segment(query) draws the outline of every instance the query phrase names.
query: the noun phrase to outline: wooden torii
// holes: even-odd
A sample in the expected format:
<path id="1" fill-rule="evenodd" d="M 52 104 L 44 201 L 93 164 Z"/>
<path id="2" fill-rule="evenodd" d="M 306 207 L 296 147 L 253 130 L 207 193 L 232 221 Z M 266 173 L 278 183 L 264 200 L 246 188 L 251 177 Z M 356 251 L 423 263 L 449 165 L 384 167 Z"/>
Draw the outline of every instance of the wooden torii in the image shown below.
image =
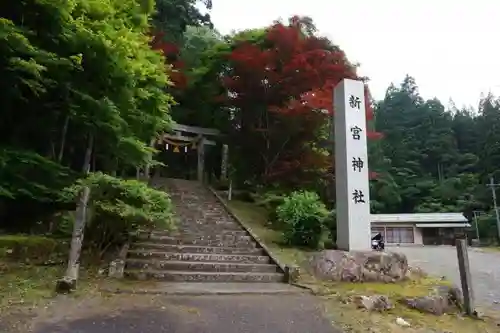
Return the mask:
<path id="1" fill-rule="evenodd" d="M 203 182 L 205 169 L 204 165 L 205 157 L 205 145 L 215 146 L 216 142 L 207 138 L 208 137 L 217 137 L 221 135 L 219 130 L 211 128 L 207 128 L 178 124 L 174 124 L 170 133 L 165 133 L 152 140 L 151 145 L 152 147 L 156 144 L 164 144 L 166 140 L 172 140 L 185 142 L 195 145 L 197 150 L 197 177 L 198 181 Z M 226 180 L 227 176 L 228 146 L 224 143 L 223 148 L 221 166 L 221 178 Z M 146 175 L 149 175 L 149 166 L 145 171 Z"/>

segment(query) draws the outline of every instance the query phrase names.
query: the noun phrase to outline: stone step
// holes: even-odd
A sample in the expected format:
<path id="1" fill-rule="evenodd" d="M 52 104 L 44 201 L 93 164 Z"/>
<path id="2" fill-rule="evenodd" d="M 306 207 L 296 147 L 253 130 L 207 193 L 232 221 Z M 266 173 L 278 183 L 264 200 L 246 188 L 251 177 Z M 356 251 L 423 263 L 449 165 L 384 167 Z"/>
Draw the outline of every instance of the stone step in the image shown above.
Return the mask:
<path id="1" fill-rule="evenodd" d="M 229 220 L 225 220 L 223 221 L 219 219 L 203 218 L 196 217 L 196 221 L 195 218 L 191 219 L 192 218 L 182 215 L 178 218 L 183 220 L 178 222 L 178 225 L 185 226 L 194 226 L 205 225 L 221 227 L 228 227 L 235 226 L 233 225 L 239 226 L 238 222 Z"/>
<path id="2" fill-rule="evenodd" d="M 212 206 L 207 208 L 205 202 L 183 202 L 182 207 L 176 206 L 175 211 L 179 213 L 181 212 L 190 214 L 193 212 L 197 212 L 204 216 L 210 215 L 214 215 L 227 216 L 227 212 L 225 208 L 221 205 Z"/>
<path id="3" fill-rule="evenodd" d="M 190 209 L 189 211 L 181 212 L 177 211 L 177 213 L 185 215 L 187 218 L 191 218 L 196 219 L 194 218 L 205 219 L 209 219 L 222 222 L 234 222 L 234 220 L 225 212 L 208 212 L 204 210 L 202 209 L 204 208 L 199 208 L 197 209 Z"/>
<path id="4" fill-rule="evenodd" d="M 179 253 L 144 250 L 130 250 L 128 253 L 128 257 L 132 259 L 157 259 L 179 261 L 206 262 L 248 263 L 263 264 L 267 264 L 271 263 L 271 259 L 267 256 L 263 255 L 231 254 L 203 253 Z"/>
<path id="5" fill-rule="evenodd" d="M 236 227 L 241 228 L 241 227 L 237 222 L 231 221 L 223 221 L 206 219 L 195 221 L 190 221 L 183 219 L 184 220 L 177 224 L 180 227 L 198 227 L 205 226 L 223 228 L 231 228 Z"/>
<path id="6" fill-rule="evenodd" d="M 185 218 L 187 221 L 196 220 L 208 220 L 218 222 L 235 222 L 233 218 L 231 217 L 226 213 L 216 213 L 208 214 L 201 210 L 190 209 L 189 211 L 184 212 L 180 211 L 176 211 L 177 216 L 181 216 Z"/>
<path id="7" fill-rule="evenodd" d="M 126 265 L 127 269 L 140 269 L 138 270 L 148 269 L 173 271 L 216 272 L 236 272 L 259 273 L 274 273 L 279 272 L 277 266 L 273 264 L 258 264 L 218 262 L 203 262 L 181 261 L 141 259 L 126 259 Z"/>
<path id="8" fill-rule="evenodd" d="M 137 280 L 157 280 L 177 282 L 284 282 L 284 274 L 280 273 L 252 273 L 230 272 L 200 272 L 178 271 L 171 271 L 153 270 L 150 269 L 146 270 L 125 270 L 125 276 Z"/>
<path id="9" fill-rule="evenodd" d="M 152 234 L 156 236 L 163 236 L 187 238 L 219 239 L 241 237 L 247 237 L 251 238 L 247 232 L 243 230 L 222 230 L 221 232 L 217 233 L 200 232 L 196 233 L 189 230 L 184 231 L 186 232 L 174 231 L 164 231 L 156 230 L 151 232 L 145 231 L 139 231 L 138 235 L 141 236 Z"/>
<path id="10" fill-rule="evenodd" d="M 183 237 L 218 237 L 249 236 L 249 234 L 243 229 L 241 227 L 237 229 L 229 229 L 212 228 L 208 226 L 203 228 L 196 228 L 178 227 L 178 229 L 170 231 L 153 231 L 152 234 L 158 236 Z M 132 236 L 138 236 L 142 237 L 151 234 L 151 232 L 143 232 L 135 233 L 131 233 Z M 216 239 L 218 238 L 211 238 Z"/>
<path id="11" fill-rule="evenodd" d="M 137 250 L 160 250 L 165 252 L 184 253 L 208 253 L 231 254 L 240 254 L 255 255 L 259 255 L 263 254 L 263 249 L 254 247 L 224 247 L 208 246 L 186 245 L 175 245 L 156 243 L 132 243 L 132 249 Z"/>
<path id="12" fill-rule="evenodd" d="M 230 222 L 235 223 L 234 219 L 226 213 L 216 213 L 208 214 L 202 210 L 197 210 L 191 209 L 188 211 L 182 212 L 176 211 L 175 213 L 179 216 L 183 217 L 182 221 L 189 222 L 199 222 L 201 223 L 208 219 L 215 222 L 226 223 Z"/>
<path id="13" fill-rule="evenodd" d="M 188 232 L 176 234 L 171 235 L 174 237 L 185 239 L 198 239 L 221 240 L 231 240 L 238 239 L 244 241 L 253 241 L 253 239 L 246 231 L 236 232 L 225 232 L 217 233 L 211 232 L 213 233 L 207 232 L 198 232 L 192 231 L 194 232 Z"/>
<path id="14" fill-rule="evenodd" d="M 197 230 L 205 232 L 206 231 L 211 231 L 221 233 L 219 232 L 228 231 L 239 231 L 243 230 L 241 226 L 240 225 L 236 223 L 232 223 L 224 225 L 220 224 L 216 225 L 208 223 L 204 224 L 180 224 L 177 226 L 177 230 L 182 231 Z"/>
<path id="15" fill-rule="evenodd" d="M 220 235 L 225 234 L 234 235 L 234 232 L 239 233 L 237 232 L 244 233 L 247 235 L 242 227 L 226 228 L 221 228 L 210 226 L 205 226 L 201 227 L 197 226 L 178 226 L 177 230 L 173 230 L 170 234 L 162 234 L 171 236 L 175 234 L 190 234 L 213 235 Z"/>
<path id="16" fill-rule="evenodd" d="M 228 239 L 227 238 L 221 239 L 214 239 L 192 238 L 190 239 L 187 237 L 180 238 L 167 236 L 157 236 L 153 235 L 149 237 L 147 236 L 139 236 L 138 240 L 139 242 L 156 243 L 175 245 L 188 245 L 207 246 L 230 247 L 255 247 L 255 242 L 248 236 L 242 240 L 238 238 Z"/>
<path id="17" fill-rule="evenodd" d="M 236 228 L 232 229 L 227 229 L 213 228 L 207 227 L 199 228 L 194 227 L 190 228 L 180 228 L 175 231 L 175 233 L 170 234 L 172 235 L 176 234 L 185 235 L 200 235 L 198 234 L 205 235 L 213 235 L 228 234 L 232 234 L 232 232 L 244 231 L 241 227 L 237 229 Z"/>

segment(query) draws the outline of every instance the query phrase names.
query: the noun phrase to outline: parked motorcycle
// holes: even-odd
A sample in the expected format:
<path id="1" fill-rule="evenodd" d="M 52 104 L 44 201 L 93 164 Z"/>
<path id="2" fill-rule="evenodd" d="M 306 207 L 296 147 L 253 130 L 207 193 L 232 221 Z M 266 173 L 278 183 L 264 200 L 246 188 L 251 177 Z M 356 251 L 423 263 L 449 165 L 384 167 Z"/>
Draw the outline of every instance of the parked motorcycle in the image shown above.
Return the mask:
<path id="1" fill-rule="evenodd" d="M 377 233 L 376 235 L 372 237 L 371 244 L 373 250 L 379 251 L 383 251 L 385 247 L 385 244 L 381 233 Z"/>

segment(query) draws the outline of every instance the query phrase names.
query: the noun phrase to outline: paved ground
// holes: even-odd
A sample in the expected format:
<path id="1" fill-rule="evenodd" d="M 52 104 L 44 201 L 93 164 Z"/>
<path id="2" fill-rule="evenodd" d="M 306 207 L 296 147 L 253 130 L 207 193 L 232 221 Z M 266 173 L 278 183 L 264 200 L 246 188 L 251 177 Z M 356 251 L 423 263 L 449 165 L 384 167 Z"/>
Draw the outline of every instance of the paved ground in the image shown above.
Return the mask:
<path id="1" fill-rule="evenodd" d="M 249 295 L 253 294 L 262 295 L 266 294 L 270 295 L 306 293 L 306 290 L 284 283 L 261 283 L 257 282 L 247 283 L 236 283 L 206 282 L 202 283 L 182 282 L 160 282 L 143 284 L 142 281 L 134 281 L 134 283 L 116 286 L 116 283 L 111 283 L 110 286 L 102 286 L 100 290 L 116 293 L 153 294 L 176 295 L 188 296 L 193 295 Z"/>
<path id="2" fill-rule="evenodd" d="M 308 332 L 323 333 L 336 333 L 330 322 L 322 314 L 319 302 L 310 295 L 208 296 L 191 296 L 187 297 L 173 296 L 126 295 L 116 295 L 107 300 L 84 301 L 76 305 L 65 305 L 61 303 L 42 317 L 47 319 L 38 319 L 29 332 L 42 333 L 183 333 L 302 333 Z"/>
<path id="3" fill-rule="evenodd" d="M 500 252 L 485 252 L 481 250 L 469 248 L 469 258 L 476 302 L 477 305 L 491 307 L 500 310 Z M 420 267 L 430 274 L 444 276 L 451 280 L 458 285 L 460 284 L 456 250 L 451 246 L 426 246 L 424 247 L 407 247 L 389 248 L 388 250 L 399 252 L 406 254 L 410 263 Z"/>

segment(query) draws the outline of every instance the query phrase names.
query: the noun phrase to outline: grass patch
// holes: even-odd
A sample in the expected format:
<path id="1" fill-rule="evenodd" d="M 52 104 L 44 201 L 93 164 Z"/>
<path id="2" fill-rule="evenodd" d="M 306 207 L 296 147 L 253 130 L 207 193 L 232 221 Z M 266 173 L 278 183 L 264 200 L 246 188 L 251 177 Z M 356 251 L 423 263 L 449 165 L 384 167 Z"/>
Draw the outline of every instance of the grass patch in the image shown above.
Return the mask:
<path id="1" fill-rule="evenodd" d="M 487 252 L 500 253 L 500 246 L 493 246 L 489 247 L 481 247 L 477 249 L 480 249 L 482 251 Z"/>
<path id="2" fill-rule="evenodd" d="M 69 247 L 69 240 L 65 239 L 58 239 L 42 236 L 17 234 L 15 235 L 0 235 L 0 259 L 5 261 L 20 262 L 27 264 L 39 264 L 48 262 L 61 261 L 61 259 L 66 257 Z"/>
<path id="3" fill-rule="evenodd" d="M 69 239 L 57 239 L 43 236 L 23 235 L 0 235 L 0 313 L 4 313 L 24 307 L 36 307 L 46 303 L 54 297 L 56 281 L 64 275 L 69 248 Z M 96 290 L 99 280 L 97 276 L 97 268 L 89 264 L 89 268 L 81 267 L 77 290 L 72 294 L 76 297 L 86 295 L 91 291 Z M 85 257 L 82 261 L 93 263 Z"/>
<path id="4" fill-rule="evenodd" d="M 325 284 L 324 288 L 328 289 L 331 293 L 342 293 L 346 295 L 352 294 L 357 295 L 361 294 L 366 296 L 380 294 L 385 295 L 391 298 L 396 299 L 403 297 L 415 297 L 428 295 L 433 288 L 440 285 L 450 285 L 449 281 L 427 277 L 398 283 L 349 283 L 345 282 L 341 283 L 335 283 Z"/>
<path id="5" fill-rule="evenodd" d="M 458 314 L 449 314 L 441 316 L 436 316 L 409 309 L 405 306 L 397 303 L 398 299 L 405 297 L 427 296 L 433 288 L 438 285 L 448 284 L 447 282 L 431 278 L 423 278 L 418 280 L 395 284 L 373 283 L 346 283 L 326 284 L 322 285 L 324 296 L 320 296 L 324 301 L 325 307 L 332 320 L 341 326 L 347 332 L 367 332 L 368 326 L 373 330 L 369 332 L 392 333 L 409 332 L 414 333 L 435 332 L 472 333 L 489 333 L 498 332 L 499 328 L 492 317 L 486 317 L 482 320 L 475 320 Z M 396 307 L 388 311 L 380 313 L 357 309 L 349 300 L 354 296 L 359 295 L 369 296 L 377 294 L 387 295 Z M 411 324 L 410 328 L 401 327 L 395 322 L 399 316 Z"/>
<path id="6" fill-rule="evenodd" d="M 306 274 L 302 273 L 300 282 L 313 288 L 323 301 L 328 314 L 336 325 L 342 327 L 345 332 L 362 333 L 368 332 L 377 333 L 419 333 L 442 332 L 465 333 L 488 333 L 499 332 L 500 328 L 495 324 L 493 319 L 488 317 L 483 321 L 474 320 L 457 314 L 444 315 L 439 317 L 409 309 L 402 305 L 397 304 L 396 300 L 403 297 L 412 297 L 428 295 L 433 288 L 438 285 L 448 284 L 448 282 L 428 277 L 400 283 L 389 284 L 383 283 L 323 283 Z M 240 218 L 267 246 L 279 260 L 288 265 L 296 265 L 304 267 L 304 262 L 313 252 L 304 249 L 289 247 L 283 245 L 281 232 L 270 228 L 267 222 L 268 212 L 263 208 L 251 203 L 233 200 L 227 203 L 234 214 Z M 351 297 L 358 295 L 368 296 L 378 294 L 387 295 L 395 305 L 394 309 L 383 313 L 369 312 L 365 310 L 357 309 L 355 305 L 348 301 Z M 395 322 L 399 316 L 411 324 L 410 328 L 399 327 Z"/>
<path id="7" fill-rule="evenodd" d="M 50 302 L 56 295 L 55 291 L 56 281 L 63 277 L 66 269 L 69 246 L 69 239 L 58 239 L 42 236 L 20 235 L 0 235 L 0 313 L 3 315 L 19 309 L 40 307 Z M 108 278 L 104 276 L 99 276 L 98 271 L 100 260 L 95 259 L 95 254 L 83 250 L 81 257 L 82 264 L 80 268 L 79 277 L 76 290 L 71 293 L 71 297 L 93 297 L 101 294 L 100 287 L 129 289 L 133 287 L 142 287 L 149 286 L 153 283 L 146 281 L 140 282 L 123 279 L 119 280 Z"/>
<path id="8" fill-rule="evenodd" d="M 55 290 L 56 281 L 64 275 L 65 269 L 64 265 L 50 266 L 39 266 L 27 264 L 17 264 L 0 260 L 0 312 L 11 310 L 25 306 L 36 307 L 50 300 L 56 295 Z M 88 269 L 81 269 L 77 290 L 72 294 L 76 297 L 87 295 L 90 291 L 95 290 L 98 282 L 96 271 L 93 267 Z"/>
<path id="9" fill-rule="evenodd" d="M 267 226 L 267 219 L 268 213 L 265 208 L 257 206 L 251 203 L 236 200 L 232 200 L 228 202 L 228 204 L 234 214 L 246 224 L 272 252 L 278 259 L 287 265 L 294 265 L 301 266 L 306 259 L 313 253 L 311 250 L 292 247 L 284 245 L 283 242 L 282 234 L 279 230 L 274 230 Z"/>
<path id="10" fill-rule="evenodd" d="M 66 240 L 59 240 L 43 236 L 27 235 L 0 235 L 0 311 L 3 312 L 10 309 L 25 305 L 32 306 L 39 302 L 51 297 L 55 286 L 56 279 L 61 277 L 63 272 L 62 265 L 44 266 L 40 264 L 51 262 L 59 262 L 62 258 L 67 256 L 68 244 Z"/>
<path id="11" fill-rule="evenodd" d="M 0 261 L 1 272 L 0 279 L 0 284 L 3 288 L 0 288 L 0 311 L 12 306 L 23 305 L 32 305 L 46 298 L 51 297 L 55 286 L 55 282 L 57 278 L 61 277 L 62 267 L 47 267 L 8 263 Z"/>

